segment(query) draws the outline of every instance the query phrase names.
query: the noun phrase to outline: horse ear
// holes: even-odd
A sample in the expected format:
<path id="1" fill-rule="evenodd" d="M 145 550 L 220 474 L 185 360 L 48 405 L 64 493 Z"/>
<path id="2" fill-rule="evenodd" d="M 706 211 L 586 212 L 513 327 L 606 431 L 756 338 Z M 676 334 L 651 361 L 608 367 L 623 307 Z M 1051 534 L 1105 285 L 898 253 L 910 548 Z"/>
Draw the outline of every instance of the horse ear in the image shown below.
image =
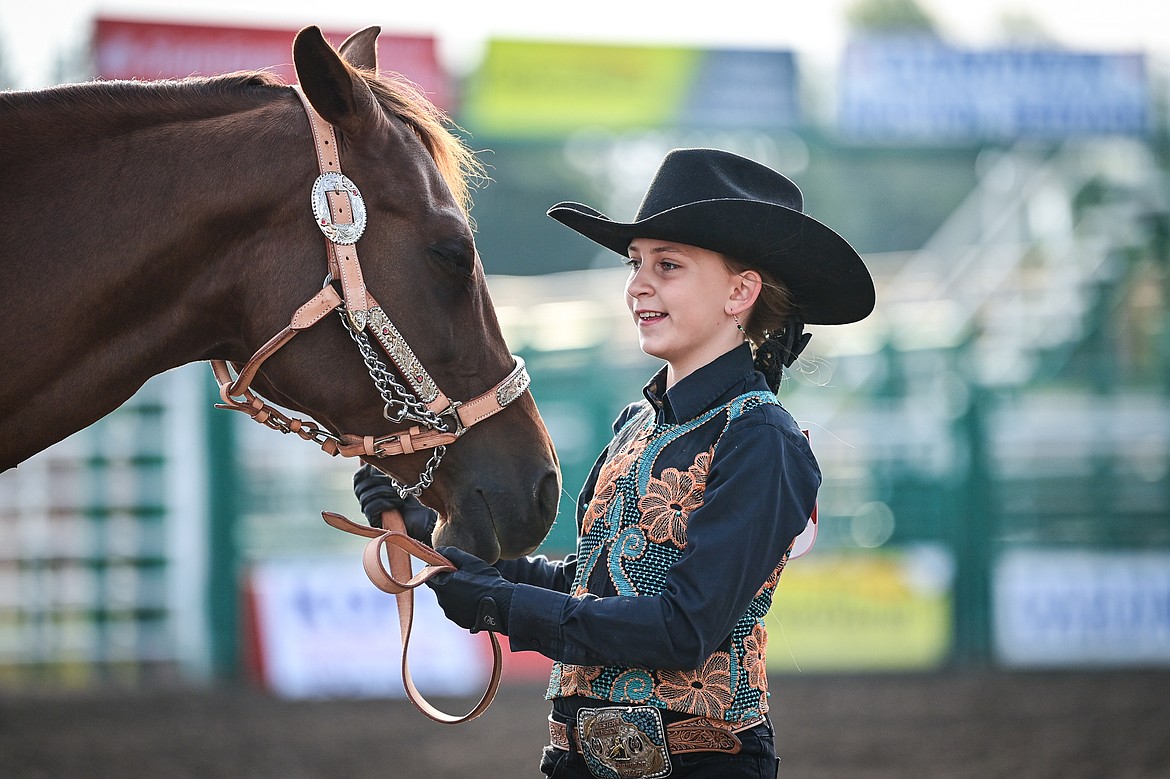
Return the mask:
<path id="1" fill-rule="evenodd" d="M 309 26 L 297 33 L 293 45 L 293 60 L 299 83 L 313 108 L 327 121 L 345 133 L 355 136 L 360 134 L 363 127 L 378 111 L 376 99 L 365 80 L 332 48 L 317 26 Z M 364 35 L 367 29 L 353 37 Z"/>
<path id="2" fill-rule="evenodd" d="M 371 26 L 349 36 L 342 44 L 338 50 L 344 60 L 357 68 L 376 72 L 378 68 L 377 57 L 377 39 L 380 33 L 380 26 Z"/>

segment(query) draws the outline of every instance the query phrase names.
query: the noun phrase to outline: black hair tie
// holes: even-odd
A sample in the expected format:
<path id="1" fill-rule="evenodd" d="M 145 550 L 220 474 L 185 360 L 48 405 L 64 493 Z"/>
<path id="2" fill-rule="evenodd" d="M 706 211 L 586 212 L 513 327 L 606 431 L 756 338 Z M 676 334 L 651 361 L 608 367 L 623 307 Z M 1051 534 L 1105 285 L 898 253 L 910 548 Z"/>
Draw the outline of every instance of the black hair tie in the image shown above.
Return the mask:
<path id="1" fill-rule="evenodd" d="M 784 329 L 780 334 L 770 333 L 766 340 L 776 339 L 781 350 L 781 360 L 784 367 L 790 367 L 807 345 L 813 334 L 803 332 L 803 321 L 796 317 L 789 317 Z"/>
<path id="2" fill-rule="evenodd" d="M 790 366 L 804 349 L 811 337 L 811 333 L 803 333 L 803 322 L 793 316 L 788 321 L 784 329 L 768 333 L 763 342 L 758 345 L 755 352 L 754 367 L 763 374 L 772 392 L 778 392 L 784 369 Z"/>
<path id="3" fill-rule="evenodd" d="M 784 376 L 784 368 L 794 364 L 812 336 L 812 332 L 804 332 L 804 324 L 798 317 L 789 317 L 789 322 L 784 326 L 784 330 L 774 330 L 768 334 L 763 343 L 756 346 L 756 358 L 753 362 L 757 370 L 763 374 L 773 392 L 779 392 L 781 380 Z"/>

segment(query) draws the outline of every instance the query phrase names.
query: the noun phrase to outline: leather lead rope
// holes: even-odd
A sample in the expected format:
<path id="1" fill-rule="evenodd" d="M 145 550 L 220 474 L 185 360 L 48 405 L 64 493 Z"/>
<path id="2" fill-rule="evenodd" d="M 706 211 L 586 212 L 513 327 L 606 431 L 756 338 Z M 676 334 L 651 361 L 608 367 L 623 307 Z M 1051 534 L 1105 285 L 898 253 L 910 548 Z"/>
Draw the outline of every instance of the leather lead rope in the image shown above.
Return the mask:
<path id="1" fill-rule="evenodd" d="M 436 575 L 457 570 L 449 561 L 432 548 L 409 537 L 406 532 L 403 518 L 397 510 L 382 512 L 382 529 L 361 525 L 333 512 L 322 512 L 323 519 L 334 528 L 368 538 L 363 554 L 363 566 L 371 582 L 379 589 L 396 596 L 402 647 L 401 669 L 404 688 L 410 701 L 427 717 L 442 724 L 459 724 L 476 718 L 486 711 L 496 694 L 502 678 L 502 652 L 496 633 L 488 632 L 493 652 L 493 666 L 487 688 L 478 702 L 469 712 L 461 716 L 447 714 L 427 701 L 414 683 L 409 669 L 408 650 L 413 621 L 414 605 L 413 590 Z M 417 575 L 413 573 L 411 555 L 427 563 Z M 382 555 L 383 548 L 389 563 L 389 570 L 383 562 Z"/>

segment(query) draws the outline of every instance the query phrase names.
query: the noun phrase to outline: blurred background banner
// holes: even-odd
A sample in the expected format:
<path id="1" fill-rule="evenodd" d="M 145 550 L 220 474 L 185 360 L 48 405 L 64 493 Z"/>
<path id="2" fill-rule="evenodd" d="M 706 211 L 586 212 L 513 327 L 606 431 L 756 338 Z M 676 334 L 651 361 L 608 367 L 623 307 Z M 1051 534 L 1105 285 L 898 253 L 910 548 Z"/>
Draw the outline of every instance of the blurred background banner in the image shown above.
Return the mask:
<path id="1" fill-rule="evenodd" d="M 808 430 L 824 476 L 815 549 L 787 567 L 769 618 L 771 672 L 1170 667 L 1170 146 L 1167 111 L 1170 71 L 1167 45 L 1061 43 L 1071 11 L 1062 2 L 1041 19 L 1005 18 L 1002 36 L 981 43 L 945 35 L 928 10 L 955 20 L 974 5 L 858 2 L 824 6 L 843 17 L 838 45 L 821 47 L 740 14 L 735 43 L 712 21 L 690 38 L 671 37 L 666 19 L 630 24 L 635 35 L 587 35 L 583 26 L 555 34 L 479 34 L 477 49 L 435 31 L 455 17 L 431 10 L 432 25 L 307 18 L 333 32 L 382 23 L 381 68 L 406 74 L 447 110 L 488 166 L 490 181 L 475 193 L 476 238 L 507 343 L 526 361 L 565 474 L 560 516 L 540 552 L 555 557 L 573 549 L 575 493 L 610 434 L 612 421 L 658 366 L 639 351 L 621 295 L 625 272 L 617 258 L 545 217 L 551 203 L 577 199 L 621 220 L 632 217 L 653 170 L 671 147 L 711 145 L 753 157 L 799 182 L 810 214 L 838 229 L 864 255 L 878 285 L 878 309 L 862 324 L 820 328 L 780 391 L 781 401 Z M 355 541 L 320 522 L 321 509 L 358 515 L 350 483 L 355 466 L 220 410 L 209 369 L 194 364 L 151 379 L 134 399 L 102 421 L 0 476 L 0 686 L 86 687 L 179 679 L 199 683 L 250 677 L 287 697 L 397 695 L 396 664 L 376 681 L 349 675 L 365 652 L 393 654 L 389 600 L 362 579 Z M 294 20 L 258 12 L 244 20 L 87 15 L 83 43 L 59 56 L 54 83 L 94 78 L 169 78 L 263 67 L 289 81 Z M 479 640 L 447 633 L 423 649 L 439 690 L 446 670 L 484 665 Z M 532 680 L 548 672 L 543 657 L 510 655 L 507 680 Z M 0 83 L 16 86 L 21 61 L 0 50 Z"/>
<path id="2" fill-rule="evenodd" d="M 1001 555 L 994 570 L 996 658 L 1011 666 L 1043 664 L 1058 666 L 1093 664 L 1108 666 L 1170 663 L 1170 551 L 1103 552 L 1091 550 L 1017 549 Z"/>
<path id="3" fill-rule="evenodd" d="M 167 22 L 119 18 L 98 17 L 94 22 L 92 52 L 95 77 L 105 79 L 166 79 L 213 75 L 243 70 L 263 69 L 291 84 L 297 81 L 291 59 L 291 41 L 298 28 L 261 28 Z M 379 68 L 399 73 L 420 86 L 434 103 L 445 110 L 453 108 L 453 93 L 450 77 L 439 63 L 435 37 L 385 33 L 378 37 Z M 352 31 L 323 30 L 326 37 L 334 46 L 339 46 Z"/>
<path id="4" fill-rule="evenodd" d="M 791 563 L 766 620 L 769 632 L 768 671 L 777 673 L 876 670 L 933 670 L 944 666 L 952 649 L 952 620 L 953 555 L 946 548 L 936 545 L 920 545 L 870 552 L 817 550 Z"/>
<path id="5" fill-rule="evenodd" d="M 483 63 L 471 80 L 460 112 L 465 124 L 479 133 L 506 136 L 563 136 L 594 128 L 612 131 L 636 129 L 686 127 L 783 128 L 793 126 L 799 118 L 794 53 L 783 51 L 705 50 L 691 48 L 571 44 L 552 42 L 491 40 Z"/>
<path id="6" fill-rule="evenodd" d="M 853 40 L 844 54 L 841 74 L 839 127 L 843 135 L 870 140 L 989 141 L 1038 136 L 1050 138 L 1106 134 L 1145 135 L 1151 130 L 1145 56 L 1141 53 L 1110 54 L 1029 48 L 963 51 L 931 38 Z"/>
<path id="7" fill-rule="evenodd" d="M 360 565 L 353 565 L 360 553 L 350 556 L 300 556 L 262 560 L 252 565 L 246 578 L 252 618 L 245 643 L 254 648 L 250 659 L 257 681 L 280 696 L 293 698 L 368 697 L 404 697 L 401 669 L 401 639 L 395 598 L 372 587 Z M 480 652 L 477 645 L 486 638 L 472 636 L 446 620 L 429 590 L 416 592 L 414 622 L 409 655 L 411 676 L 425 696 L 469 696 L 485 688 L 491 670 L 489 657 Z"/>

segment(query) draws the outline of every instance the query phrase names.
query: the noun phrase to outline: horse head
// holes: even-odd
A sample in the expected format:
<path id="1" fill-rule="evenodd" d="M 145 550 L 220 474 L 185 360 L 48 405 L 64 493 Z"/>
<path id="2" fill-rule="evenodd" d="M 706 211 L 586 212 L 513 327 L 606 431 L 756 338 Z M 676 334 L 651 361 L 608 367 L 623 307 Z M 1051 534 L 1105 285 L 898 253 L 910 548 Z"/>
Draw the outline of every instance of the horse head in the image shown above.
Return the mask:
<path id="1" fill-rule="evenodd" d="M 444 126 L 441 113 L 406 85 L 377 75 L 376 27 L 357 32 L 335 51 L 314 26 L 299 32 L 293 46 L 295 68 L 306 102 L 334 129 L 342 172 L 356 185 L 366 211 L 366 226 L 356 244 L 362 283 L 446 398 L 464 400 L 481 395 L 512 373 L 515 365 L 496 318 L 468 216 L 469 177 L 477 170 L 474 155 Z M 419 498 L 440 513 L 434 544 L 457 546 L 491 561 L 530 553 L 542 540 L 556 515 L 561 480 L 551 440 L 530 394 L 526 390 L 503 410 L 466 431 L 446 447 L 441 464 L 430 473 L 434 450 L 383 456 L 368 450 L 361 458 L 394 477 L 401 484 L 427 486 Z M 253 384 L 262 394 L 311 417 L 333 433 L 384 436 L 410 424 L 396 419 L 342 317 L 332 316 L 302 333 L 261 366 Z M 296 225 L 271 224 L 264 262 L 255 263 L 253 282 L 263 276 L 268 292 L 244 327 L 245 353 L 271 335 L 272 322 L 288 316 L 288 294 L 305 296 L 305 278 L 323 281 L 325 251 L 309 207 L 310 191 L 318 172 L 305 112 L 288 120 L 304 128 L 301 150 L 291 159 L 285 149 L 282 165 L 294 186 L 297 209 L 289 211 Z M 428 486 L 418 481 L 424 472 L 434 481 Z"/>

